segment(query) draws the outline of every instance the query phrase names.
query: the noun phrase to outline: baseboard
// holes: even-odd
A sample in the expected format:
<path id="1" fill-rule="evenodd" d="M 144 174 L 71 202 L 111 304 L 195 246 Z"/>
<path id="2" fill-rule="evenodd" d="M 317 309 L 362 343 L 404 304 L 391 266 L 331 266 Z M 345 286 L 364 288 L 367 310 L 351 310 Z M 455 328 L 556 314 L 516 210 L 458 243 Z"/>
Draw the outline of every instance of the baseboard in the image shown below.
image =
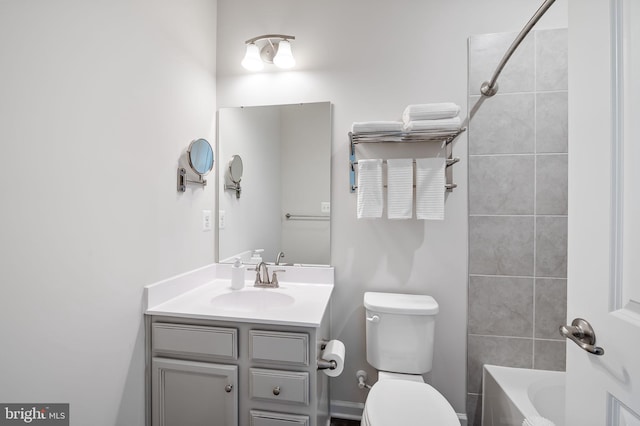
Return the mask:
<path id="1" fill-rule="evenodd" d="M 347 401 L 331 400 L 330 403 L 330 411 L 331 417 L 349 420 L 361 420 L 364 407 L 364 403 L 359 403 Z"/>
<path id="2" fill-rule="evenodd" d="M 336 418 L 350 420 L 355 420 L 359 421 L 361 420 L 364 407 L 364 403 L 359 403 L 346 401 L 332 400 L 330 402 L 330 413 L 332 418 Z M 460 413 L 456 413 L 461 425 L 462 426 L 467 426 L 468 422 L 466 414 Z"/>

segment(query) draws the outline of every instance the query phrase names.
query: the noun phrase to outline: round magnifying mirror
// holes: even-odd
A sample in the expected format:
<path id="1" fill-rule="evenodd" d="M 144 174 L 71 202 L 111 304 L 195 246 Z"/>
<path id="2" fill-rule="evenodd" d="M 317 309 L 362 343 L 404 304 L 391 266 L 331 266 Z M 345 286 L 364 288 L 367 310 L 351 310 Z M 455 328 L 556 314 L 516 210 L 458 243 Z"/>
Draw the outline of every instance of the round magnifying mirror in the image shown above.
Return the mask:
<path id="1" fill-rule="evenodd" d="M 230 178 L 233 183 L 238 184 L 242 178 L 243 172 L 243 163 L 241 157 L 238 155 L 233 155 L 229 161 L 228 168 Z"/>
<path id="2" fill-rule="evenodd" d="M 212 147 L 207 140 L 201 138 L 196 140 L 192 141 L 188 149 L 188 157 L 191 168 L 197 173 L 202 176 L 207 174 L 212 170 L 214 162 L 214 156 Z"/>

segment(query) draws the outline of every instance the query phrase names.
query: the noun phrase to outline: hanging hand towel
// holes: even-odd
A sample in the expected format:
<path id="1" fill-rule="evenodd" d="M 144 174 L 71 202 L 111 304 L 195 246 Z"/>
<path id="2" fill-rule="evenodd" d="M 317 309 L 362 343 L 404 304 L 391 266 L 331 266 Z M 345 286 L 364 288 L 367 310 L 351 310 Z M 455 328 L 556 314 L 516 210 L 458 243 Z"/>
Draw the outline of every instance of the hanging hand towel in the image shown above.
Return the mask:
<path id="1" fill-rule="evenodd" d="M 459 130 L 461 127 L 461 121 L 459 117 L 455 117 L 453 118 L 442 119 L 434 120 L 421 120 L 411 121 L 405 124 L 404 128 L 406 132 L 425 131 L 435 131 L 439 130 L 446 131 L 450 131 Z"/>
<path id="2" fill-rule="evenodd" d="M 352 125 L 352 133 L 356 134 L 365 133 L 394 132 L 403 132 L 403 123 L 398 121 L 370 121 L 368 122 L 354 122 Z"/>
<path id="3" fill-rule="evenodd" d="M 413 159 L 387 159 L 387 215 L 389 219 L 410 219 L 413 215 Z"/>
<path id="4" fill-rule="evenodd" d="M 440 220 L 444 220 L 445 174 L 446 158 L 424 158 L 422 159 L 416 159 L 416 219 Z"/>
<path id="5" fill-rule="evenodd" d="M 378 218 L 382 217 L 383 205 L 382 159 L 366 159 L 358 161 L 358 182 L 357 205 L 357 219 L 368 218 Z"/>
<path id="6" fill-rule="evenodd" d="M 439 103 L 408 105 L 403 112 L 403 120 L 405 124 L 411 121 L 422 120 L 430 120 L 452 118 L 458 116 L 460 108 L 457 104 L 449 102 L 444 103 Z"/>

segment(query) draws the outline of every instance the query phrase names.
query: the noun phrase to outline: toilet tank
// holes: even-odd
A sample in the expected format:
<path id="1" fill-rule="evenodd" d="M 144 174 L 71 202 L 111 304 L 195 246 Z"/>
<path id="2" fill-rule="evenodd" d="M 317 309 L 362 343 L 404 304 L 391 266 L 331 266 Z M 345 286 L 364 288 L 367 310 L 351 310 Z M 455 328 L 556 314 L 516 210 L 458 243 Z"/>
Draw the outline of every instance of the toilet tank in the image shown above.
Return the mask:
<path id="1" fill-rule="evenodd" d="M 435 317 L 439 308 L 435 299 L 431 296 L 389 293 L 366 292 L 364 296 L 364 304 L 366 312 L 366 335 L 367 363 L 379 370 L 409 374 L 422 374 L 430 371 L 432 367 Z"/>

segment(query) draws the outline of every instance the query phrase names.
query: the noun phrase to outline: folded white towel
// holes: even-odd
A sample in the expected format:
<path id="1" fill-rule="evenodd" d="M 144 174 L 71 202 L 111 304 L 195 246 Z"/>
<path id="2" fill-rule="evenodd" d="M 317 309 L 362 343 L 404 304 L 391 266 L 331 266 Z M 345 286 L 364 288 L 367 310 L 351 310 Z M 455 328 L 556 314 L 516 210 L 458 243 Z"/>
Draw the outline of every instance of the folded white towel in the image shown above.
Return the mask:
<path id="1" fill-rule="evenodd" d="M 461 109 L 457 104 L 449 102 L 443 103 L 419 104 L 406 106 L 402 117 L 405 124 L 412 121 L 442 119 L 457 117 Z"/>
<path id="2" fill-rule="evenodd" d="M 555 426 L 555 423 L 543 417 L 537 416 L 532 416 L 534 417 L 529 417 L 524 420 L 522 424 L 522 426 Z"/>
<path id="3" fill-rule="evenodd" d="M 354 122 L 352 125 L 352 133 L 356 134 L 361 133 L 392 132 L 403 132 L 403 123 L 398 121 L 370 121 L 368 122 Z"/>
<path id="4" fill-rule="evenodd" d="M 387 159 L 387 215 L 389 219 L 410 219 L 413 215 L 413 159 Z"/>
<path id="5" fill-rule="evenodd" d="M 408 122 L 404 126 L 405 131 L 409 132 L 422 131 L 438 131 L 436 130 L 448 131 L 459 130 L 461 127 L 461 119 L 458 117 L 451 118 L 432 120 L 417 120 Z"/>
<path id="6" fill-rule="evenodd" d="M 383 204 L 382 159 L 367 159 L 358 161 L 358 182 L 357 205 L 357 215 L 358 219 L 367 218 L 382 218 Z"/>
<path id="7" fill-rule="evenodd" d="M 439 220 L 444 220 L 445 174 L 446 158 L 436 157 L 438 158 L 430 158 L 416 159 L 416 215 L 417 219 Z"/>

